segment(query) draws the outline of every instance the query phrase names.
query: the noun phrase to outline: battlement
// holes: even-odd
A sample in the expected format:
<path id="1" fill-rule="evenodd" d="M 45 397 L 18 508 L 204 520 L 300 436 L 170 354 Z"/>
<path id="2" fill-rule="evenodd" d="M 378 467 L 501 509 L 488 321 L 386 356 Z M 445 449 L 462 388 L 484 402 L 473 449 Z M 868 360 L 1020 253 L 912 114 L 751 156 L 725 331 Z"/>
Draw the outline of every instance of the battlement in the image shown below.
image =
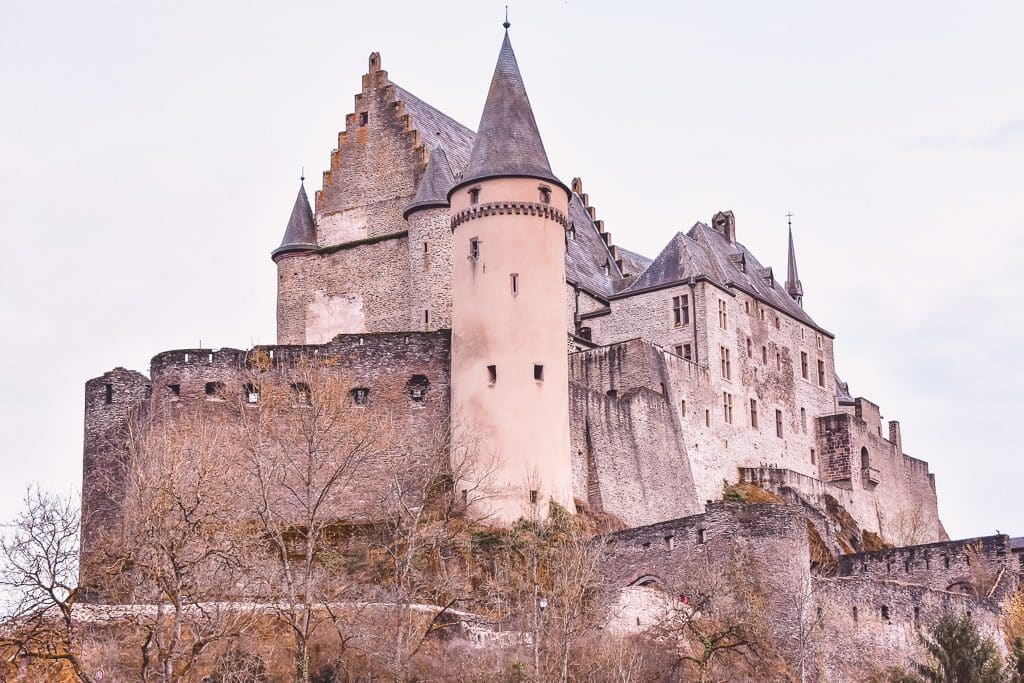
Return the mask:
<path id="1" fill-rule="evenodd" d="M 855 576 L 920 585 L 937 590 L 961 593 L 982 597 L 1003 596 L 1016 589 L 1018 568 L 1010 544 L 1010 538 L 1005 535 L 990 536 L 894 548 L 881 551 L 841 556 L 837 564 L 837 575 L 842 576 Z"/>

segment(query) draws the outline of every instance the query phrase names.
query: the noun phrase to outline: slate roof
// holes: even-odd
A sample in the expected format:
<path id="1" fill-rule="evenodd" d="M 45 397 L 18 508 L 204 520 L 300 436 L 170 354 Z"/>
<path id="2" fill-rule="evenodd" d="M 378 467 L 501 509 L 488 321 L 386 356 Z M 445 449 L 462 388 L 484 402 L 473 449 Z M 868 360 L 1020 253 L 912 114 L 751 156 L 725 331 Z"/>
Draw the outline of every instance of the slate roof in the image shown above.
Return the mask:
<path id="1" fill-rule="evenodd" d="M 569 214 L 570 226 L 575 235 L 575 239 L 567 239 L 566 268 L 566 280 L 604 298 L 613 293 L 613 281 L 621 275 L 604 240 L 579 195 L 573 192 L 569 204 Z M 604 274 L 606 263 L 608 267 L 608 275 Z"/>
<path id="2" fill-rule="evenodd" d="M 567 186 L 554 176 L 537 126 L 513 49 L 506 30 L 470 157 L 459 185 L 491 177 L 528 176 L 547 180 L 568 190 Z"/>
<path id="3" fill-rule="evenodd" d="M 440 146 L 444 148 L 449 163 L 454 174 L 462 173 L 468 162 L 473 145 L 475 134 L 472 130 L 425 102 L 400 86 L 394 85 L 396 98 L 405 104 L 405 113 L 411 115 L 414 127 L 420 134 L 421 141 L 432 149 Z"/>
<path id="4" fill-rule="evenodd" d="M 448 192 L 455 183 L 454 177 L 444 149 L 439 145 L 432 149 L 426 168 L 413 201 L 404 211 L 403 216 L 407 218 L 414 211 L 419 209 L 448 206 Z"/>
<path id="5" fill-rule="evenodd" d="M 280 246 L 272 252 L 272 259 L 282 254 L 295 251 L 305 251 L 318 248 L 314 216 L 303 184 L 301 184 Z"/>
<path id="6" fill-rule="evenodd" d="M 850 391 L 848 383 L 843 381 L 838 375 L 835 375 L 836 389 L 836 395 L 839 405 L 843 405 L 848 406 L 855 405 L 855 401 Z"/>

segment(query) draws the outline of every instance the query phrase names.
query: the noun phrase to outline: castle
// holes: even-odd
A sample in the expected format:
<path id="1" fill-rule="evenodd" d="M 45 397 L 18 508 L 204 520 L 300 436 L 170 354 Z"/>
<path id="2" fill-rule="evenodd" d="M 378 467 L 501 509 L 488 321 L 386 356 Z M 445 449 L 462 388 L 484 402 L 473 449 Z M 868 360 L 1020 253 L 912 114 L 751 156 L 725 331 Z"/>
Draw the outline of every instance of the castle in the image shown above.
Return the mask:
<path id="1" fill-rule="evenodd" d="M 312 205 L 301 185 L 281 243 L 271 254 L 277 268 L 277 344 L 257 349 L 277 360 L 309 353 L 332 357 L 353 379 L 351 399 L 369 410 L 388 409 L 409 435 L 437 416 L 468 427 L 451 438 L 479 438 L 498 454 L 497 492 L 489 502 L 494 520 L 506 524 L 547 503 L 614 516 L 626 524 L 615 573 L 624 586 L 644 585 L 640 577 L 680 571 L 683 537 L 696 549 L 722 530 L 763 540 L 780 559 L 769 571 L 788 576 L 807 575 L 806 517 L 845 552 L 861 551 L 860 537 L 842 540 L 826 513 L 838 505 L 863 532 L 873 532 L 896 546 L 931 548 L 898 554 L 856 555 L 839 569 L 857 583 L 830 583 L 821 604 L 850 617 L 849 604 L 884 597 L 886 622 L 898 606 L 959 604 L 968 597 L 942 598 L 963 566 L 963 546 L 950 546 L 938 515 L 935 480 L 926 462 L 904 454 L 898 421 L 883 422 L 879 407 L 839 379 L 831 333 L 804 310 L 792 231 L 784 280 L 741 243 L 743 225 L 726 209 L 672 236 L 653 260 L 617 245 L 576 177 L 566 184 L 552 171 L 507 31 L 476 133 L 391 81 L 375 52 Z M 220 391 L 245 392 L 244 365 L 251 351 L 197 348 L 164 352 L 154 357 L 150 377 L 119 368 L 87 382 L 83 512 L 115 514 L 93 483 L 110 459 L 108 433 L 139 407 L 214 400 Z M 743 482 L 774 491 L 791 503 L 754 521 L 722 505 L 723 485 Z M 877 564 L 924 571 L 916 599 L 876 577 Z M 390 464 L 385 457 L 361 472 L 358 488 L 369 496 Z M 1004 536 L 986 544 L 986 558 L 1002 567 L 1014 557 Z M 925 557 L 946 557 L 941 577 L 925 572 Z M 356 494 L 344 512 L 358 517 L 364 500 Z M 649 558 L 652 544 L 678 553 Z M 84 554 L 97 530 L 84 528 Z"/>

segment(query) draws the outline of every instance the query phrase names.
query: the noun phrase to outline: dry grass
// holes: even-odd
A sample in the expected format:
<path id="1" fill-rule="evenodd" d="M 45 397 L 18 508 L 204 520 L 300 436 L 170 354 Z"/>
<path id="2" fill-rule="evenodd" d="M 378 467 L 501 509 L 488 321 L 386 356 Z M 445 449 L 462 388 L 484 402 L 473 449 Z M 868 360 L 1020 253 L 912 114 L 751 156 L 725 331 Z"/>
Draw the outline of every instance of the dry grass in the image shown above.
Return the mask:
<path id="1" fill-rule="evenodd" d="M 727 502 L 735 502 L 747 504 L 782 504 L 785 502 L 781 497 L 754 484 L 741 482 L 734 484 L 726 484 L 723 489 L 723 500 Z"/>

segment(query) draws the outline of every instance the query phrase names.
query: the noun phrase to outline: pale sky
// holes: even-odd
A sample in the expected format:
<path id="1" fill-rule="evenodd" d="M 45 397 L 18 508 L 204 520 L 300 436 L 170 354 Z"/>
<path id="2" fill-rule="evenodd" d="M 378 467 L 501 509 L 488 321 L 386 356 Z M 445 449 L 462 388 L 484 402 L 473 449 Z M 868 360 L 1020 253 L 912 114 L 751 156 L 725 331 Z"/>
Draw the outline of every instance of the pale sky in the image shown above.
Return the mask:
<path id="1" fill-rule="evenodd" d="M 941 516 L 952 537 L 1024 532 L 1018 497 L 1024 473 L 1017 421 L 1024 419 L 1024 304 L 1024 4 L 1007 2 L 610 2 L 587 0 L 510 0 L 511 35 L 554 171 L 565 181 L 579 175 L 616 244 L 654 257 L 674 233 L 727 208 L 736 213 L 738 238 L 778 273 L 785 271 L 785 214 L 791 210 L 806 310 L 836 336 L 836 366 L 855 394 L 879 403 L 886 419 L 901 420 L 906 452 L 928 461 L 937 477 Z M 363 2 L 3 1 L 0 19 L 0 235 L 5 256 L 0 272 L 0 355 L 5 365 L 0 403 L 3 473 L 0 483 L 0 518 L 11 518 L 27 483 L 65 492 L 80 486 L 84 381 L 118 365 L 148 373 L 149 359 L 159 351 L 196 345 L 246 347 L 275 341 L 275 270 L 268 254 L 280 241 L 304 165 L 312 195 L 375 49 L 394 81 L 475 129 L 499 47 L 504 1 Z"/>

